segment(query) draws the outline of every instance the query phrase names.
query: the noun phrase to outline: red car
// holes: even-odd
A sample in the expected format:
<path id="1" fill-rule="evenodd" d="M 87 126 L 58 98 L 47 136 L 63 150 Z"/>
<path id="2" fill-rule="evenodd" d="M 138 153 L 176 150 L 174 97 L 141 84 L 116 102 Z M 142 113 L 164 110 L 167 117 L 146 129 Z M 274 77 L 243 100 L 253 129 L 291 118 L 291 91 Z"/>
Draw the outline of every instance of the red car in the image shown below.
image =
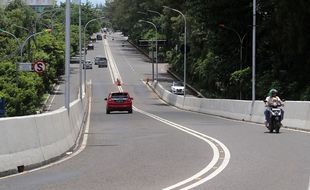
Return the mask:
<path id="1" fill-rule="evenodd" d="M 132 113 L 132 102 L 133 98 L 131 98 L 128 92 L 111 92 L 108 97 L 109 98 L 105 98 L 106 102 L 107 101 L 106 109 L 106 113 L 109 114 L 110 114 L 111 111 L 128 111 L 128 113 Z"/>

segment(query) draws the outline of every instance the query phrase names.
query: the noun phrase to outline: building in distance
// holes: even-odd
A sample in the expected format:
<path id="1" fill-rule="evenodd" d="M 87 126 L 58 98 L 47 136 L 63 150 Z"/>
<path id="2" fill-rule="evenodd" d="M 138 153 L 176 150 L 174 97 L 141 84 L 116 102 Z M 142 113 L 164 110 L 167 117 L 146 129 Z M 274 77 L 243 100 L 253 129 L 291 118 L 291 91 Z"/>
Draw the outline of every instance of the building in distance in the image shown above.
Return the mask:
<path id="1" fill-rule="evenodd" d="M 23 0 L 26 4 L 30 6 L 37 12 L 42 12 L 45 8 L 54 7 L 56 4 L 56 0 Z M 12 0 L 0 0 L 0 6 L 4 7 L 8 5 Z"/>

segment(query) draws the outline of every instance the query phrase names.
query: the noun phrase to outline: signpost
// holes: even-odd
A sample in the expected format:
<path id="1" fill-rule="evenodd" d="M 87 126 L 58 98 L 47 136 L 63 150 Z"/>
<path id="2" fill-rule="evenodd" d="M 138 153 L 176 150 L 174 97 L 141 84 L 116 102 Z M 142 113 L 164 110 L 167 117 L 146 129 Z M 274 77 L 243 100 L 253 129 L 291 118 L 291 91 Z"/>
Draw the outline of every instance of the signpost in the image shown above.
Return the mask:
<path id="1" fill-rule="evenodd" d="M 46 64 L 42 61 L 37 61 L 33 63 L 33 70 L 39 74 L 43 73 L 44 72 L 46 68 Z"/>
<path id="2" fill-rule="evenodd" d="M 24 62 L 26 63 L 18 63 L 18 70 L 21 71 L 32 71 L 32 63 L 28 62 Z"/>
<path id="3" fill-rule="evenodd" d="M 34 63 L 26 62 L 22 62 L 18 63 L 19 72 L 20 71 L 26 71 L 24 72 L 34 71 L 38 73 L 39 74 L 43 73 L 46 69 L 47 65 L 42 61 L 35 61 Z"/>

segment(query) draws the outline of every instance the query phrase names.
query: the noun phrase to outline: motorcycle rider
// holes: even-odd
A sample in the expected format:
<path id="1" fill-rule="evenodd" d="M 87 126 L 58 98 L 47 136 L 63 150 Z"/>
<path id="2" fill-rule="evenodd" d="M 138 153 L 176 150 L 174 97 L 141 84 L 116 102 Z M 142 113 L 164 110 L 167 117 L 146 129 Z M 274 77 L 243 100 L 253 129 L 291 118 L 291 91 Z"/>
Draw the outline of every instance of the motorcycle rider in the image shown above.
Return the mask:
<path id="1" fill-rule="evenodd" d="M 278 91 L 275 89 L 271 89 L 268 94 L 268 95 L 265 100 L 265 103 L 266 109 L 264 113 L 265 117 L 265 125 L 268 129 L 269 128 L 270 118 L 270 110 L 272 106 L 282 106 L 283 104 L 282 100 L 277 96 Z M 284 116 L 284 112 L 282 108 L 281 110 L 281 121 L 282 121 Z"/>

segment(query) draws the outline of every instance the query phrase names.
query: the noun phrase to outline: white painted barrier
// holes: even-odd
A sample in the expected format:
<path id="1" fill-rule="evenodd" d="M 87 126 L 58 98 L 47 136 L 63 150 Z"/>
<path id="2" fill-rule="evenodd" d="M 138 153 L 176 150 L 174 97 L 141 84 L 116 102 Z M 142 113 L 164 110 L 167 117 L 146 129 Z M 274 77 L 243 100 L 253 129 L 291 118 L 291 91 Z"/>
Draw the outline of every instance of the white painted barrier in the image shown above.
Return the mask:
<path id="1" fill-rule="evenodd" d="M 169 91 L 164 89 L 162 85 L 158 83 L 153 83 L 151 86 L 153 89 L 163 100 L 172 105 L 178 107 L 182 109 L 204 113 L 209 114 L 220 116 L 233 119 L 248 121 L 259 123 L 265 123 L 264 114 L 265 106 L 263 101 L 256 101 L 252 107 L 252 101 L 239 100 L 221 99 L 213 99 L 199 98 L 187 96 L 184 100 L 183 96 L 173 94 Z M 306 130 L 310 130 L 310 101 L 287 101 L 283 108 L 285 112 L 284 116 L 283 125 L 287 127 Z"/>
<path id="2" fill-rule="evenodd" d="M 82 101 L 78 100 L 71 103 L 69 113 L 64 107 L 48 113 L 19 117 L 3 118 L 0 119 L 0 174 L 2 176 L 18 172 L 17 171 L 17 166 L 22 166 L 26 169 L 33 168 L 47 163 L 58 158 L 74 147 L 83 125 L 83 121 L 87 108 L 87 98 L 85 96 Z"/>

